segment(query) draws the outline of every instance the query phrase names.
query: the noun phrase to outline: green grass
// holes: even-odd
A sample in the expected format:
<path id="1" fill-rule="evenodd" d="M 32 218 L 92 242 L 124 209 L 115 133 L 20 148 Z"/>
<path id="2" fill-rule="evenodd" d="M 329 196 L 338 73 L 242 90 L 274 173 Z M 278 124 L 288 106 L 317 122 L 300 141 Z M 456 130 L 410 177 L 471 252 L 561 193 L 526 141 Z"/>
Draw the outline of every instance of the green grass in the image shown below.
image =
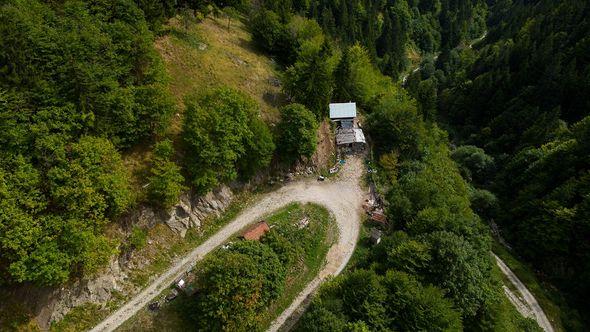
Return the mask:
<path id="1" fill-rule="evenodd" d="M 563 309 L 559 306 L 565 306 L 564 300 L 552 286 L 548 284 L 542 284 L 535 275 L 534 271 L 525 264 L 516 259 L 508 250 L 496 241 L 493 242 L 493 252 L 502 259 L 526 286 L 535 297 L 544 311 L 556 331 L 565 331 L 564 324 L 564 316 Z M 510 288 L 511 285 L 506 285 Z"/>
<path id="2" fill-rule="evenodd" d="M 325 208 L 312 204 L 303 205 L 297 204 L 292 204 L 276 211 L 264 219 L 271 225 L 275 225 L 272 231 L 278 231 L 292 242 L 303 249 L 303 256 L 296 260 L 296 264 L 288 267 L 287 281 L 282 295 L 264 312 L 260 313 L 260 330 L 266 329 L 277 315 L 286 309 L 296 296 L 318 273 L 324 264 L 326 254 L 336 237 L 336 229 L 332 217 Z M 180 331 L 189 330 L 191 326 L 185 310 L 187 298 L 181 297 L 171 303 L 165 305 L 156 313 L 150 312 L 147 308 L 143 308 L 133 317 L 121 326 L 117 331 Z M 298 230 L 294 223 L 307 215 L 310 219 L 310 225 L 303 230 Z M 159 295 L 160 299 L 168 293 L 167 289 Z M 202 266 L 202 262 L 197 265 L 196 269 Z M 231 241 L 237 241 L 236 235 Z"/>
<path id="3" fill-rule="evenodd" d="M 180 131 L 184 106 L 183 99 L 186 95 L 196 91 L 205 91 L 214 87 L 225 86 L 237 89 L 252 97 L 260 106 L 262 118 L 268 122 L 276 122 L 278 115 L 277 107 L 285 104 L 285 97 L 281 92 L 280 87 L 271 84 L 271 78 L 278 77 L 278 68 L 270 58 L 260 52 L 254 47 L 251 35 L 241 21 L 233 22 L 228 31 L 225 19 L 208 18 L 197 24 L 191 24 L 186 30 L 180 23 L 177 18 L 172 18 L 166 26 L 167 33 L 156 40 L 155 46 L 162 58 L 168 75 L 170 77 L 169 88 L 179 107 L 179 116 L 174 118 L 171 130 L 174 136 Z"/>
<path id="4" fill-rule="evenodd" d="M 335 223 L 327 210 L 320 206 L 313 204 L 308 204 L 304 206 L 297 204 L 292 204 L 266 220 L 272 225 L 275 225 L 281 233 L 306 251 L 303 260 L 303 264 L 291 266 L 288 272 L 287 279 L 288 281 L 282 295 L 261 317 L 261 330 L 265 330 L 277 316 L 281 314 L 292 302 L 299 292 L 303 290 L 308 283 L 314 279 L 324 265 L 326 255 L 330 247 L 334 243 L 336 236 Z M 292 225 L 306 215 L 310 218 L 310 223 L 308 227 L 303 230 L 299 230 Z"/>

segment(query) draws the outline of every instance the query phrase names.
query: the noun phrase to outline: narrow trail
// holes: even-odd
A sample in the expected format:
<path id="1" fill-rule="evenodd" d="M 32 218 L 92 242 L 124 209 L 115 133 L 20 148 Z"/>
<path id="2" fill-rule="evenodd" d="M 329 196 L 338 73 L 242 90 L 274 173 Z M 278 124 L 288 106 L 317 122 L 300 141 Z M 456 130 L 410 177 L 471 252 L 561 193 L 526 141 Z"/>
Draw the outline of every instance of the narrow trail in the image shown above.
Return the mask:
<path id="1" fill-rule="evenodd" d="M 276 331 L 283 325 L 291 324 L 292 320 L 285 324 L 289 317 L 299 317 L 301 304 L 311 295 L 328 276 L 337 275 L 343 270 L 353 253 L 359 234 L 362 210 L 361 204 L 366 194 L 360 185 L 360 179 L 364 172 L 363 163 L 361 157 L 349 157 L 341 171 L 337 176 L 324 182 L 318 182 L 312 179 L 294 182 L 266 195 L 255 205 L 248 208 L 231 222 L 172 266 L 142 291 L 91 330 L 93 332 L 113 331 L 145 306 L 157 296 L 177 278 L 190 269 L 191 265 L 225 242 L 236 233 L 248 225 L 259 220 L 269 213 L 292 202 L 315 203 L 326 207 L 335 217 L 339 233 L 338 240 L 329 250 L 326 257 L 326 263 L 318 275 L 296 298 L 290 306 L 271 324 L 270 331 Z"/>
<path id="2" fill-rule="evenodd" d="M 542 329 L 546 332 L 553 332 L 554 330 L 546 315 L 534 296 L 502 260 L 497 255 L 493 254 L 497 264 L 502 272 L 518 290 L 522 295 L 526 308 L 523 308 L 523 304 L 518 297 L 514 298 L 509 294 L 514 294 L 508 290 L 508 292 L 505 291 L 509 299 L 516 307 L 518 311 L 526 317 L 534 318 Z"/>

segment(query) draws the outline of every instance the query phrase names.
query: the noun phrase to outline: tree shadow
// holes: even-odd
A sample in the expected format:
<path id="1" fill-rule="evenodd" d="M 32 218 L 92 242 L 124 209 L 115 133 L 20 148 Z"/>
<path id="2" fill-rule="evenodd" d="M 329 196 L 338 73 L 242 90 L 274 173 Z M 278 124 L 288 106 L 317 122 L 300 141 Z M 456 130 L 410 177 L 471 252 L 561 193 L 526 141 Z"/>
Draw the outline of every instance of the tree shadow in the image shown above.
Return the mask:
<path id="1" fill-rule="evenodd" d="M 168 35 L 172 36 L 185 43 L 192 48 L 200 49 L 204 46 L 201 45 L 206 45 L 205 43 L 200 40 L 197 36 L 188 32 L 173 28 L 168 31 Z"/>

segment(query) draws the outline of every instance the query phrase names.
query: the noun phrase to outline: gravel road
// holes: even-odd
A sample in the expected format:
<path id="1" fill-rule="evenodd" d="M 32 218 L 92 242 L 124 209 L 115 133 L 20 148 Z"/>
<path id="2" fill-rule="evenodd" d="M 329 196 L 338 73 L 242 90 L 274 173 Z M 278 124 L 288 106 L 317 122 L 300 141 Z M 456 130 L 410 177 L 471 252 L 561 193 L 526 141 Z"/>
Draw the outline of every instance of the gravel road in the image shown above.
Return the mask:
<path id="1" fill-rule="evenodd" d="M 529 310 L 522 308 L 519 300 L 515 300 L 507 293 L 509 298 L 523 315 L 527 316 L 528 311 L 532 314 L 532 318 L 536 320 L 540 327 L 546 332 L 553 332 L 554 330 L 543 310 L 535 298 L 526 287 L 518 278 L 500 258 L 494 254 L 493 254 L 499 267 L 502 272 L 518 290 L 521 294 L 524 301 Z"/>
<path id="2" fill-rule="evenodd" d="M 248 225 L 259 220 L 269 213 L 292 202 L 313 203 L 323 205 L 335 216 L 339 232 L 338 241 L 330 248 L 326 258 L 326 264 L 319 274 L 296 298 L 289 308 L 274 321 L 270 330 L 277 331 L 293 313 L 297 317 L 297 309 L 317 288 L 326 277 L 340 273 L 345 267 L 353 252 L 358 238 L 362 211 L 361 205 L 366 193 L 360 188 L 360 178 L 364 171 L 362 159 L 358 157 L 349 157 L 338 176 L 329 179 L 325 182 L 319 182 L 311 179 L 294 182 L 266 195 L 255 205 L 245 210 L 235 219 L 176 263 L 141 292 L 91 330 L 93 332 L 113 331 L 151 301 L 175 280 L 188 270 L 193 263 L 200 260 L 207 254 L 222 244 L 233 235 Z"/>

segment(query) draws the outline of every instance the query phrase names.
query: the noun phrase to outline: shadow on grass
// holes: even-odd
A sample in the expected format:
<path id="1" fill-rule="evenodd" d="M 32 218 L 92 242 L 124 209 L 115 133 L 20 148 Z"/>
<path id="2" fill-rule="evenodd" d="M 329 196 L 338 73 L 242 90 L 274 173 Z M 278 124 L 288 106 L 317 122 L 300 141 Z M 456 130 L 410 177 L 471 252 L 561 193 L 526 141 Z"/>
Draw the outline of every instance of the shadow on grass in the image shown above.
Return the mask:
<path id="1" fill-rule="evenodd" d="M 193 48 L 198 49 L 204 45 L 205 45 L 205 43 L 201 41 L 198 37 L 191 33 L 176 29 L 173 28 L 168 31 L 168 34 L 187 44 L 189 46 Z"/>

